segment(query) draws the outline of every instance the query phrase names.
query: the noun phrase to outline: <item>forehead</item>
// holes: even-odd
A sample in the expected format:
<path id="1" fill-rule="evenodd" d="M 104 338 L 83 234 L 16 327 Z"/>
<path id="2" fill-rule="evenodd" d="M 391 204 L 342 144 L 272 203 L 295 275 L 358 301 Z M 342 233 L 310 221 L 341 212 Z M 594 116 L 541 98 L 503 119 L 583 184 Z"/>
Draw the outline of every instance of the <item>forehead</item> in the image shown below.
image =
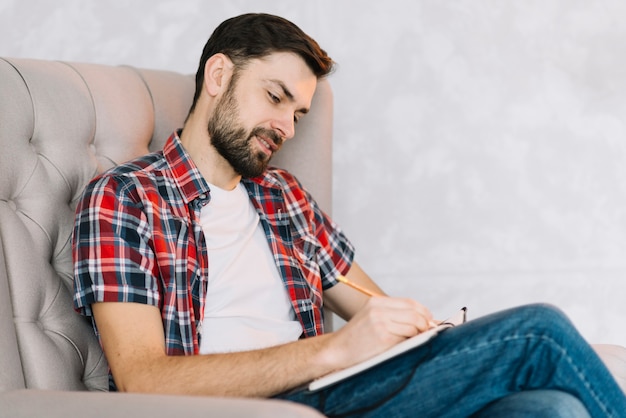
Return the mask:
<path id="1" fill-rule="evenodd" d="M 251 79 L 264 83 L 282 83 L 293 95 L 294 100 L 298 102 L 305 102 L 307 108 L 309 106 L 317 84 L 317 78 L 312 71 L 301 57 L 294 53 L 286 52 L 274 52 L 262 58 L 254 59 L 250 60 L 243 71 Z"/>

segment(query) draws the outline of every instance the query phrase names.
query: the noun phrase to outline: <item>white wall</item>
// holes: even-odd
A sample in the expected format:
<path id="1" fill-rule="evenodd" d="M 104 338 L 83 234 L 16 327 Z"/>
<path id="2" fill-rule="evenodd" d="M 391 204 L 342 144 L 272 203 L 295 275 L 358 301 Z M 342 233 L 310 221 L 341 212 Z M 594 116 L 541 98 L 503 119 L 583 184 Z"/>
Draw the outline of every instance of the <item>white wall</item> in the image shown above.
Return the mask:
<path id="1" fill-rule="evenodd" d="M 370 1 L 184 0 L 55 0 L 0 0 L 0 55 L 120 64 L 194 72 L 203 45 L 215 26 L 224 19 L 243 12 L 262 11 L 284 15 L 315 37 L 340 65 L 331 79 L 336 95 L 334 214 L 358 247 L 358 260 L 388 292 L 418 298 L 441 317 L 466 304 L 472 317 L 525 302 L 543 301 L 557 304 L 567 312 L 590 341 L 626 344 L 626 332 L 620 320 L 626 319 L 626 70 L 626 3 L 621 1 L 547 0 Z"/>

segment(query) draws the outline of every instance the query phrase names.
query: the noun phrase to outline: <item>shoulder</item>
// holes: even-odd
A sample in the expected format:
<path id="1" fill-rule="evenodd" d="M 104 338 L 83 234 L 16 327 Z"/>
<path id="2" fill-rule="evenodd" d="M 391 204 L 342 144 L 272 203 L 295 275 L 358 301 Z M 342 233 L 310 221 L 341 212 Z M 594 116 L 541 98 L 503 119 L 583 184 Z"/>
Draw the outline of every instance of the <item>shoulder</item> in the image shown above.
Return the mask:
<path id="1" fill-rule="evenodd" d="M 89 201 L 95 196 L 114 195 L 120 198 L 131 195 L 138 189 L 152 188 L 156 187 L 159 178 L 163 177 L 165 161 L 161 152 L 156 152 L 126 162 L 112 168 L 93 178 L 87 185 L 83 193 L 83 199 Z"/>
<path id="2" fill-rule="evenodd" d="M 148 177 L 160 175 L 166 165 L 166 162 L 163 153 L 159 151 L 139 157 L 135 159 L 125 162 L 103 173 L 100 177 L 121 178 Z"/>

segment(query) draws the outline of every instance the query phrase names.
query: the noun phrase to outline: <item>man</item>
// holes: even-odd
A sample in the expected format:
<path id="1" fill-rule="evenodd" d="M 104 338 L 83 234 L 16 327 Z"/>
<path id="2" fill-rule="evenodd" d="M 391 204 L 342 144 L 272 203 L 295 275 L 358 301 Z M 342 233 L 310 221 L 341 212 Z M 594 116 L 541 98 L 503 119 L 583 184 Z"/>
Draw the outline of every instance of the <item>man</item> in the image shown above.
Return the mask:
<path id="1" fill-rule="evenodd" d="M 75 304 L 78 311 L 92 318 L 111 369 L 111 387 L 121 391 L 271 397 L 303 402 L 331 415 L 405 416 L 513 416 L 517 413 L 535 416 L 626 416 L 626 399 L 598 357 L 561 313 L 548 306 L 527 306 L 480 319 L 446 331 L 430 343 L 329 388 L 311 394 L 303 385 L 332 371 L 353 365 L 429 328 L 433 318 L 427 308 L 409 298 L 368 297 L 346 286 L 335 286 L 339 275 L 378 293 L 383 293 L 355 262 L 352 244 L 290 173 L 267 167 L 271 156 L 294 134 L 296 122 L 308 112 L 317 82 L 331 71 L 333 62 L 315 41 L 286 19 L 263 14 L 249 14 L 227 20 L 216 29 L 204 49 L 197 74 L 195 100 L 182 130 L 171 135 L 163 150 L 121 166 L 91 181 L 78 207 L 73 246 L 75 263 Z M 323 333 L 322 304 L 349 321 L 337 332 Z M 542 415 L 531 408 L 546 408 Z"/>

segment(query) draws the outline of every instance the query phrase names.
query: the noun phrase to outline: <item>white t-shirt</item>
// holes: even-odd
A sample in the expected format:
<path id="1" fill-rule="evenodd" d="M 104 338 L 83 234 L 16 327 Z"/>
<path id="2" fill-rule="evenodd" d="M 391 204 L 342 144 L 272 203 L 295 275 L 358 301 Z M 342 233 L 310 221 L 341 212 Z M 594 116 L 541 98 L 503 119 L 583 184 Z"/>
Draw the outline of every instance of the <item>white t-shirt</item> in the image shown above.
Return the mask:
<path id="1" fill-rule="evenodd" d="M 295 317 L 291 302 L 279 273 L 257 213 L 250 201 L 245 187 L 241 183 L 230 192 L 210 184 L 211 200 L 201 211 L 201 222 L 208 250 L 209 273 L 200 349 L 201 354 L 242 351 L 263 348 L 297 340 L 302 332 L 302 327 Z"/>

